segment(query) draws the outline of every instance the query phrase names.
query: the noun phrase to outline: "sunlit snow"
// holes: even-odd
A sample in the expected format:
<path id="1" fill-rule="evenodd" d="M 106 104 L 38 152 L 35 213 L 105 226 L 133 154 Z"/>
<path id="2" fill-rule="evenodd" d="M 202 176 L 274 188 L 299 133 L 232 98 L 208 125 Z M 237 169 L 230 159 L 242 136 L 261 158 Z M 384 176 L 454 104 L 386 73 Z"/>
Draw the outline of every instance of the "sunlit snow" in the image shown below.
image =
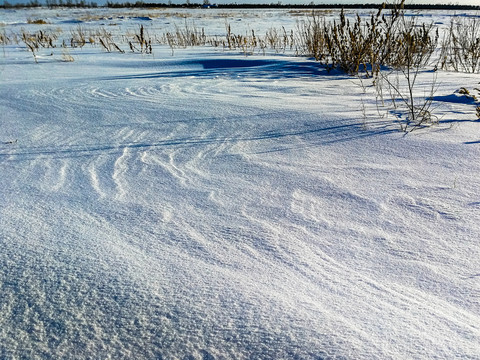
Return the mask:
<path id="1" fill-rule="evenodd" d="M 391 115 L 378 111 L 374 96 L 365 93 L 358 79 L 339 72 L 328 72 L 315 62 L 289 53 L 245 54 L 211 47 L 179 49 L 157 46 L 152 54 L 104 52 L 97 46 L 71 50 L 72 62 L 63 62 L 58 49 L 39 51 L 37 64 L 24 46 L 12 44 L 0 49 L 0 359 L 333 359 L 480 359 L 480 123 L 475 120 L 475 105 L 454 95 L 460 87 L 477 88 L 480 75 L 439 71 L 434 103 L 440 124 L 404 135 Z M 27 18 L 42 18 L 67 33 L 81 17 L 83 26 L 137 29 L 141 22 L 150 30 L 182 24 L 182 15 L 153 17 L 147 25 L 142 12 L 105 19 L 105 10 L 44 10 L 2 10 L 3 28 L 7 31 L 32 27 Z M 293 28 L 297 19 L 282 11 L 267 12 L 268 24 L 262 21 L 261 12 L 228 13 L 226 17 L 238 33 L 257 28 L 259 33 L 271 26 Z M 225 31 L 225 15 L 205 16 L 190 9 L 197 25 L 220 35 Z M 447 25 L 448 12 L 427 17 Z M 424 72 L 419 81 L 430 82 L 431 72 Z"/>

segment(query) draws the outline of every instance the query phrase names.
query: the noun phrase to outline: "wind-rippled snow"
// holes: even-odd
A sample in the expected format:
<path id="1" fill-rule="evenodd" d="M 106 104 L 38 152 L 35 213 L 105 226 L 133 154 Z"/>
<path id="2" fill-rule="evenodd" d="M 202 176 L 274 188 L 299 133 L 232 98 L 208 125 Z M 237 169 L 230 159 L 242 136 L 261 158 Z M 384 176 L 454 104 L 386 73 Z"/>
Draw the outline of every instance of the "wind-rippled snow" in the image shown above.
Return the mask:
<path id="1" fill-rule="evenodd" d="M 74 63 L 63 63 L 43 56 L 36 65 L 28 52 L 10 45 L 2 60 L 0 95 L 1 130 L 0 139 L 0 358 L 5 359 L 30 358 L 233 359 L 480 359 L 480 210 L 479 123 L 471 121 L 474 105 L 447 101 L 457 85 L 474 87 L 480 77 L 440 72 L 438 96 L 441 125 L 403 135 L 390 120 L 381 118 L 372 110 L 366 125 L 361 110 L 362 89 L 348 76 L 327 73 L 314 62 L 285 55 L 249 56 L 206 48 L 180 50 L 157 49 L 154 57 L 131 54 L 106 54 L 97 49 L 76 50 Z"/>

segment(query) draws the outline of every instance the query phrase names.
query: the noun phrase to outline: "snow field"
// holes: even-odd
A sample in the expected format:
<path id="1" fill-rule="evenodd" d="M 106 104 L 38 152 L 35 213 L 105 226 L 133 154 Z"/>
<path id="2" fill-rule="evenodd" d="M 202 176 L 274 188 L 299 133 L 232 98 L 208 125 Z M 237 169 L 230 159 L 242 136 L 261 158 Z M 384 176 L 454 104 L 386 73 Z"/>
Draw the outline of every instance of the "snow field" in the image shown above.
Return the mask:
<path id="1" fill-rule="evenodd" d="M 479 123 L 472 121 L 473 106 L 451 96 L 459 86 L 475 87 L 479 76 L 440 72 L 436 104 L 442 121 L 438 126 L 404 135 L 389 117 L 383 117 L 355 79 L 336 73 L 328 74 L 311 61 L 286 55 L 250 56 L 204 48 L 177 50 L 172 58 L 168 48 L 156 49 L 154 58 L 135 54 L 102 53 L 96 49 L 78 51 L 72 64 L 44 58 L 36 65 L 28 53 L 12 46 L 4 57 L 1 76 L 0 201 L 0 357 L 7 359 L 27 358 L 264 359 L 432 359 L 480 359 L 479 248 Z M 366 106 L 366 121 L 360 111 L 362 98 Z M 421 80 L 428 83 L 431 74 L 424 73 Z"/>

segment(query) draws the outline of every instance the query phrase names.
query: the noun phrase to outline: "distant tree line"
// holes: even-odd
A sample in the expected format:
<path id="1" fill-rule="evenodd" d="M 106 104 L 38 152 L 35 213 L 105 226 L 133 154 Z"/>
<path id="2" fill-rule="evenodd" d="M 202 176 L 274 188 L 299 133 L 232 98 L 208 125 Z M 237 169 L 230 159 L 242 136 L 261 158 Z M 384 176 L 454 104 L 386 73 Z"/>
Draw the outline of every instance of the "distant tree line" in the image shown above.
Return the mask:
<path id="1" fill-rule="evenodd" d="M 84 0 L 74 0 L 76 1 L 70 0 L 46 0 L 46 6 L 50 8 L 59 7 L 75 7 L 82 8 L 89 7 L 87 8 L 94 7 L 98 7 L 97 3 L 92 1 L 88 2 Z"/>
<path id="2" fill-rule="evenodd" d="M 37 0 L 31 0 L 27 3 L 18 3 L 12 4 L 6 0 L 4 0 L 3 5 L 0 5 L 0 8 L 8 9 L 9 8 L 32 8 L 43 7 L 45 6 L 49 8 L 61 7 L 78 8 L 95 8 L 99 6 L 96 2 L 90 1 L 88 2 L 84 0 L 46 0 L 44 4 L 41 3 Z"/>
<path id="3" fill-rule="evenodd" d="M 378 9 L 380 4 L 315 4 L 312 2 L 308 4 L 284 4 L 280 1 L 268 4 L 244 4 L 240 3 L 222 4 L 213 4 L 209 0 L 205 0 L 201 3 L 192 2 L 187 0 L 182 4 L 173 4 L 171 0 L 166 3 L 154 3 L 139 1 L 133 2 L 120 2 L 108 1 L 105 6 L 109 8 L 157 8 L 161 7 L 170 8 L 187 8 L 214 7 L 228 9 L 244 9 L 248 8 L 253 9 L 314 9 Z M 45 3 L 40 3 L 39 0 L 31 0 L 26 3 L 19 3 L 11 4 L 8 0 L 4 0 L 0 8 L 11 8 L 40 7 L 45 6 L 50 8 L 61 7 L 84 8 L 94 8 L 99 7 L 97 3 L 92 1 L 78 0 L 45 0 Z M 405 4 L 403 8 L 413 10 L 480 10 L 480 5 L 439 4 Z M 396 4 L 385 4 L 386 9 L 394 8 Z"/>
<path id="4" fill-rule="evenodd" d="M 152 3 L 140 1 L 133 2 L 118 2 L 108 1 L 106 6 L 113 8 L 133 8 L 137 7 L 144 8 L 172 7 L 176 8 L 183 7 L 193 8 L 204 7 L 212 7 L 228 9 L 248 8 L 259 9 L 277 8 L 294 9 L 377 9 L 382 5 L 369 3 L 365 4 L 315 4 L 312 2 L 308 4 L 284 4 L 280 1 L 268 4 L 246 4 L 242 3 L 218 4 L 211 3 L 209 0 L 203 0 L 203 3 L 198 3 L 187 0 L 182 4 L 174 4 L 170 1 L 167 3 Z M 418 10 L 480 10 L 480 5 L 439 4 L 405 4 L 403 9 Z M 396 4 L 385 4 L 385 9 L 394 9 Z"/>

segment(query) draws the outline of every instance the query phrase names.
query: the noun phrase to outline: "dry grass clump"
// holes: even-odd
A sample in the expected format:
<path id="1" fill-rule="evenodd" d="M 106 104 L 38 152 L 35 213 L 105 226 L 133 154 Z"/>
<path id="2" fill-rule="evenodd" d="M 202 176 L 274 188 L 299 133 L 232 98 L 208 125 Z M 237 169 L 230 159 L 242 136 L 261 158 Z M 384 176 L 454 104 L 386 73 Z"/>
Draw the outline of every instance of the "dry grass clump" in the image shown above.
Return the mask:
<path id="1" fill-rule="evenodd" d="M 37 53 L 40 48 L 56 48 L 56 42 L 59 36 L 55 32 L 49 31 L 44 31 L 40 30 L 36 32 L 32 33 L 28 33 L 24 30 L 22 30 L 21 38 L 24 43 L 29 51 L 31 51 L 34 58 L 35 62 L 37 62 Z"/>
<path id="2" fill-rule="evenodd" d="M 72 56 L 67 48 L 63 48 L 61 57 L 63 62 L 73 62 L 74 60 L 73 56 Z"/>
<path id="3" fill-rule="evenodd" d="M 480 72 L 480 20 L 478 17 L 468 18 L 454 17 L 446 34 L 441 43 L 441 50 L 440 65 L 442 69 L 466 72 L 471 73 L 476 73 Z"/>
<path id="4" fill-rule="evenodd" d="M 295 38 L 294 31 L 287 32 L 283 26 L 280 30 L 273 28 L 268 29 L 265 35 L 265 41 L 268 47 L 273 50 L 277 52 L 284 52 L 288 49 L 293 49 L 295 42 Z"/>
<path id="5" fill-rule="evenodd" d="M 153 50 L 152 49 L 152 39 L 148 35 L 145 30 L 142 24 L 139 29 L 138 33 L 133 34 L 132 39 L 128 41 L 130 49 L 133 52 L 139 52 L 148 54 L 152 54 Z"/>
<path id="6" fill-rule="evenodd" d="M 224 50 L 239 50 L 246 54 L 253 54 L 257 52 L 265 54 L 266 49 L 271 49 L 277 53 L 284 52 L 288 49 L 292 49 L 294 45 L 294 31 L 287 32 L 283 26 L 281 29 L 271 28 L 266 31 L 265 35 L 261 36 L 257 35 L 253 29 L 243 34 L 236 34 L 232 32 L 230 23 L 225 23 L 226 33 L 224 38 L 213 38 L 207 39 L 207 43 L 215 47 L 223 47 Z"/>
<path id="7" fill-rule="evenodd" d="M 372 15 L 370 22 L 363 22 L 358 14 L 353 23 L 346 19 L 342 9 L 339 21 L 324 27 L 324 39 L 320 39 L 324 47 L 325 55 L 321 56 L 326 60 L 326 65 L 333 67 L 339 67 L 346 72 L 350 74 L 355 74 L 359 72 L 361 66 L 364 71 L 368 71 L 369 64 L 372 72 L 377 72 L 382 64 L 384 52 L 382 48 L 386 45 L 382 40 L 386 39 L 392 26 L 381 27 L 382 20 L 387 21 L 386 17 L 380 17 L 381 11 L 378 12 L 376 16 Z M 392 23 L 396 21 L 396 17 L 392 17 Z"/>
<path id="8" fill-rule="evenodd" d="M 72 48 L 78 47 L 82 48 L 87 42 L 87 35 L 85 30 L 82 26 L 78 25 L 76 29 L 72 29 L 70 32 L 71 36 L 70 43 Z"/>
<path id="9" fill-rule="evenodd" d="M 305 21 L 297 24 L 297 30 L 295 38 L 295 42 L 297 50 L 297 55 L 303 55 L 310 56 L 323 63 L 326 61 L 327 52 L 325 51 L 326 47 L 326 38 L 324 34 L 327 27 L 325 18 L 318 15 L 318 14 L 314 12 Z"/>
<path id="10" fill-rule="evenodd" d="M 184 27 L 175 26 L 175 31 L 167 32 L 160 38 L 159 43 L 165 43 L 169 45 L 172 50 L 172 55 L 175 48 L 182 48 L 194 46 L 203 46 L 207 44 L 208 39 L 203 28 L 201 29 L 196 28 L 195 25 L 191 25 L 185 20 Z"/>
<path id="11" fill-rule="evenodd" d="M 292 9 L 294 10 L 289 10 L 288 13 L 293 16 L 308 16 L 310 13 L 311 15 L 312 10 L 306 9 Z M 314 11 L 317 14 L 326 15 L 330 15 L 332 14 L 334 10 L 330 9 L 318 9 Z"/>
<path id="12" fill-rule="evenodd" d="M 266 42 L 258 38 L 253 29 L 250 34 L 246 33 L 245 35 L 239 34 L 234 34 L 231 30 L 231 25 L 226 22 L 226 34 L 225 38 L 221 43 L 224 49 L 233 50 L 240 49 L 243 53 L 248 54 L 254 53 L 255 49 L 258 47 L 264 50 L 266 46 Z"/>
<path id="13" fill-rule="evenodd" d="M 457 94 L 464 97 L 468 99 L 476 105 L 475 110 L 476 119 L 480 121 L 480 107 L 479 102 L 480 94 L 480 90 L 479 88 L 475 88 L 471 91 L 464 87 L 462 87 L 456 91 Z M 474 91 L 478 94 L 474 94 L 473 92 Z"/>
<path id="14" fill-rule="evenodd" d="M 457 93 L 467 98 L 472 100 L 472 101 L 476 102 L 478 101 L 478 97 L 466 88 L 465 87 L 461 87 L 461 88 L 457 90 Z M 473 89 L 479 93 L 480 95 L 480 90 L 477 88 Z"/>
<path id="15" fill-rule="evenodd" d="M 108 52 L 116 51 L 121 53 L 125 53 L 125 51 L 120 48 L 117 44 L 112 34 L 105 29 L 103 27 L 97 34 L 98 43 L 99 43 L 102 49 Z"/>
<path id="16" fill-rule="evenodd" d="M 34 19 L 36 20 L 31 19 L 27 19 L 27 23 L 29 24 L 33 24 L 40 25 L 48 24 L 48 22 L 42 19 Z"/>
<path id="17" fill-rule="evenodd" d="M 417 24 L 416 19 L 406 20 L 403 13 L 403 2 L 393 9 L 388 17 L 383 14 L 383 6 L 376 14 L 372 14 L 368 20 L 364 20 L 357 14 L 355 20 L 351 21 L 347 19 L 342 9 L 339 21 L 326 22 L 325 18 L 313 13 L 307 21 L 299 25 L 296 40 L 297 52 L 302 55 L 312 56 L 329 68 L 339 68 L 350 74 L 357 74 L 362 71 L 369 75 L 376 75 L 383 66 L 398 68 L 420 65 L 424 65 L 428 62 L 436 47 L 439 33 L 434 31 L 433 25 Z"/>
<path id="18" fill-rule="evenodd" d="M 11 43 L 12 41 L 10 36 L 8 36 L 4 28 L 3 31 L 0 32 L 0 45 L 6 45 Z"/>

